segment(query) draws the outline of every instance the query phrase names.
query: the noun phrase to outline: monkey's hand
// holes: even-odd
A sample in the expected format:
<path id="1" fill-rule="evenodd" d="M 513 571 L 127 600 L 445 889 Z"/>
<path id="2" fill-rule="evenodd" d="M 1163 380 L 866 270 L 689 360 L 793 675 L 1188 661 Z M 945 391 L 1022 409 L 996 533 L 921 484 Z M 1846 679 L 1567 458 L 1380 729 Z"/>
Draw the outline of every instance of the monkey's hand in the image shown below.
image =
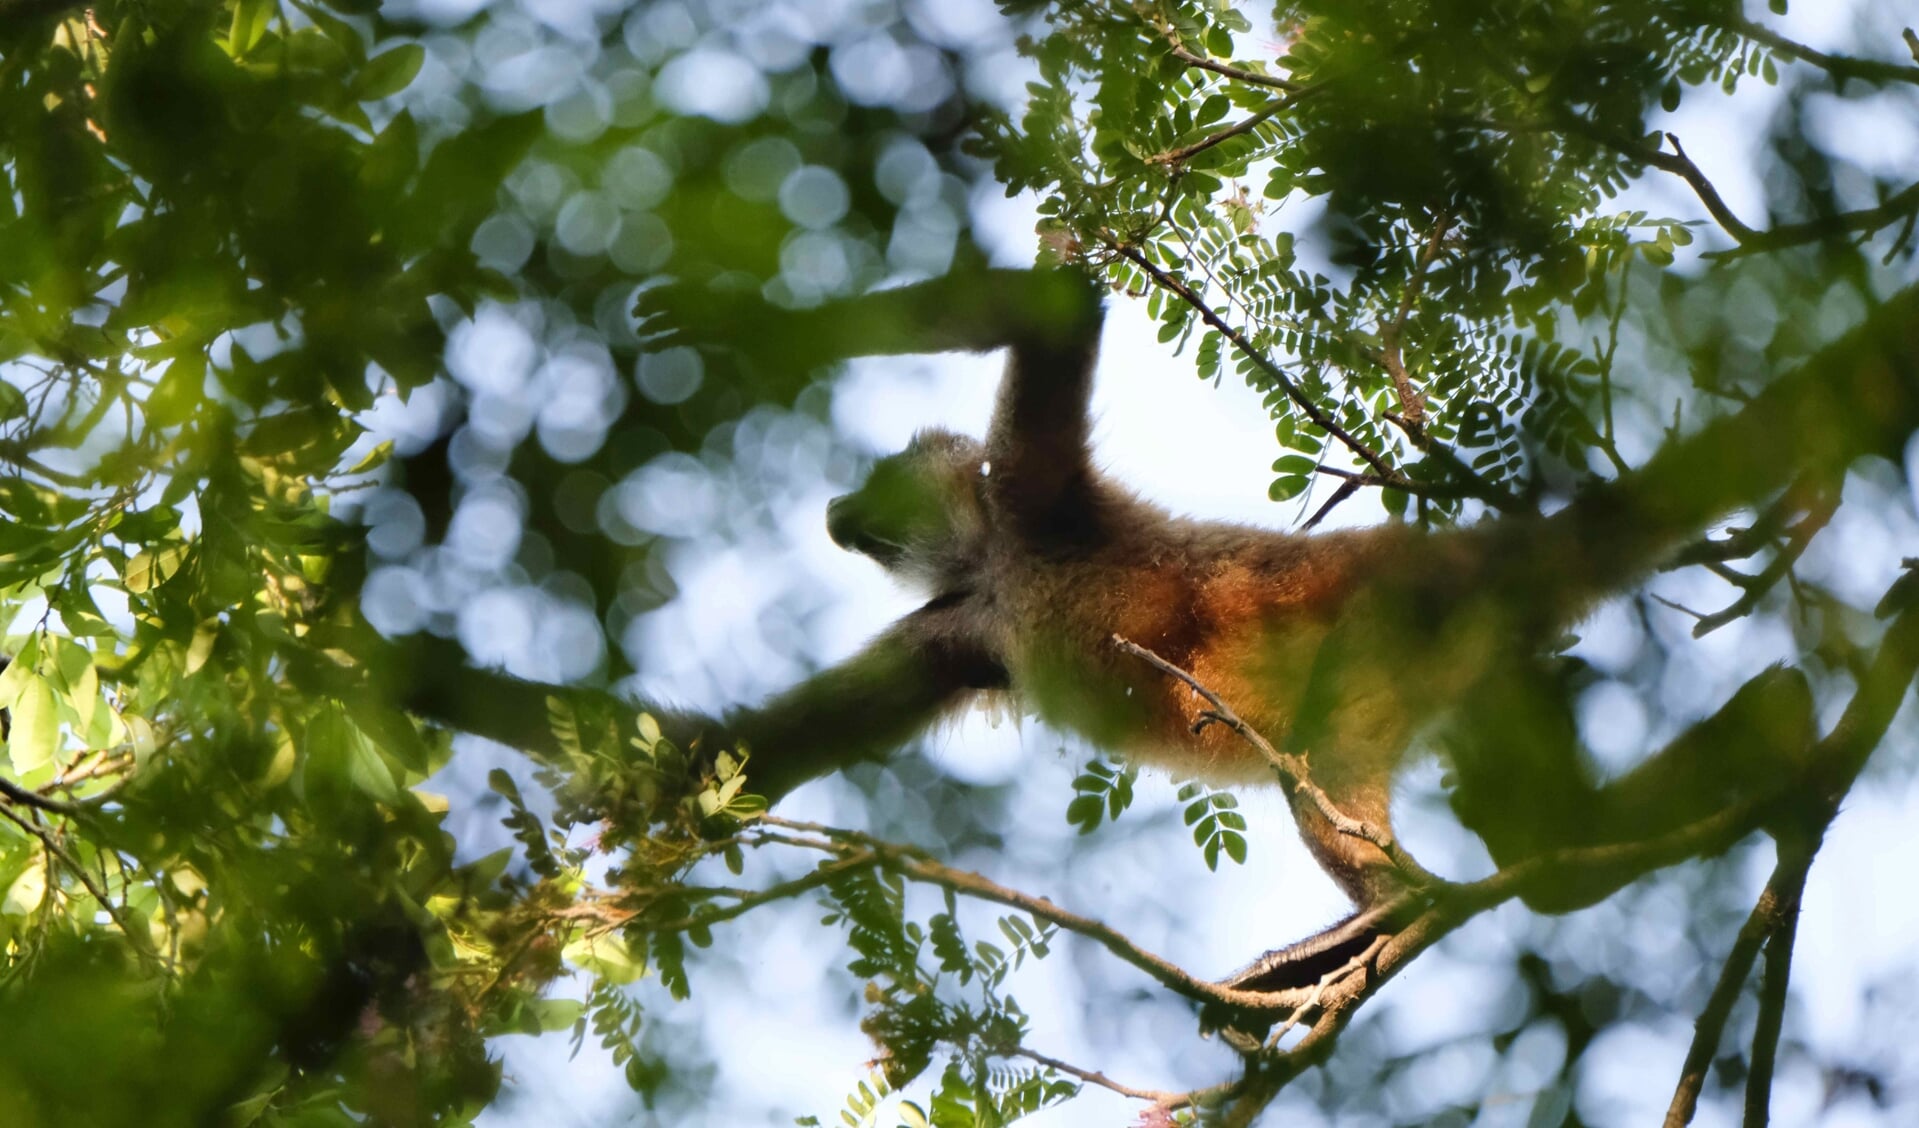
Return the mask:
<path id="1" fill-rule="evenodd" d="M 852 356 L 981 351 L 1022 344 L 1090 356 L 1089 337 L 1096 336 L 1101 314 L 1099 286 L 1080 271 L 983 269 L 973 265 L 916 284 L 885 288 L 807 308 L 786 308 L 767 300 L 759 291 L 669 280 L 642 290 L 632 311 L 650 351 L 684 346 L 745 357 L 764 372 L 802 376 L 822 364 Z"/>

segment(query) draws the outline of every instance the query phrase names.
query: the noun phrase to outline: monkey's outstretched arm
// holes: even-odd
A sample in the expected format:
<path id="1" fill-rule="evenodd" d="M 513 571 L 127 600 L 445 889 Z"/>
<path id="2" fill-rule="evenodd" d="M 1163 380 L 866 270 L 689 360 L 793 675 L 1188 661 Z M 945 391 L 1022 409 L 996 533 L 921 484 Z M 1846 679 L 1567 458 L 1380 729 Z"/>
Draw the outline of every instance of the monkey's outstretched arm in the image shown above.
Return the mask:
<path id="1" fill-rule="evenodd" d="M 1099 307 L 1096 289 L 1084 274 L 1066 270 L 960 269 L 942 277 L 796 310 L 778 308 L 753 297 L 727 295 L 676 284 L 642 292 L 635 306 L 655 344 L 721 345 L 754 354 L 764 363 L 802 380 L 816 366 L 856 356 L 988 351 L 1005 347 L 1073 351 L 1084 339 L 1089 309 L 1096 337 Z"/>
<path id="2" fill-rule="evenodd" d="M 879 758 L 905 744 L 974 691 L 1006 688 L 1008 675 L 998 661 L 971 636 L 962 617 L 949 609 L 928 607 L 907 615 L 848 661 L 824 671 L 761 705 L 728 714 L 722 729 L 707 738 L 744 745 L 751 754 L 746 770 L 749 790 L 774 802 L 800 784 L 860 761 Z"/>
<path id="3" fill-rule="evenodd" d="M 562 751 L 548 720 L 547 698 L 555 696 L 603 710 L 611 705 L 627 721 L 644 711 L 656 717 L 666 735 L 684 748 L 697 744 L 706 755 L 744 747 L 752 754 L 746 769 L 749 790 L 775 802 L 802 783 L 899 748 L 973 691 L 1004 688 L 1007 674 L 996 659 L 972 637 L 964 617 L 951 608 L 927 607 L 906 616 L 849 660 L 824 671 L 755 708 L 739 709 L 720 720 L 635 701 L 616 700 L 603 690 L 544 685 L 466 666 L 459 643 L 427 638 L 413 641 L 412 680 L 405 703 L 416 713 L 453 728 L 500 741 L 543 758 L 556 759 Z"/>
<path id="4" fill-rule="evenodd" d="M 987 436 L 988 483 L 1001 513 L 1010 518 L 1021 535 L 1035 542 L 1083 539 L 1095 534 L 1098 515 L 1090 503 L 1093 475 L 1089 445 L 1089 400 L 1103 314 L 1099 291 L 1087 279 L 1075 279 L 1078 288 L 1061 296 L 1077 303 L 1049 311 L 1048 333 L 1023 333 L 1011 342 L 1012 350 Z"/>
<path id="5" fill-rule="evenodd" d="M 1075 270 L 959 270 L 940 278 L 800 310 L 788 310 L 674 284 L 642 294 L 636 311 L 664 332 L 654 341 L 721 345 L 752 353 L 767 368 L 797 377 L 820 365 L 853 356 L 1012 349 L 987 439 L 990 487 L 1022 532 L 1039 539 L 1068 537 L 1087 532 L 1086 486 L 1091 480 L 1087 409 L 1103 313 L 1100 288 L 1091 276 Z"/>

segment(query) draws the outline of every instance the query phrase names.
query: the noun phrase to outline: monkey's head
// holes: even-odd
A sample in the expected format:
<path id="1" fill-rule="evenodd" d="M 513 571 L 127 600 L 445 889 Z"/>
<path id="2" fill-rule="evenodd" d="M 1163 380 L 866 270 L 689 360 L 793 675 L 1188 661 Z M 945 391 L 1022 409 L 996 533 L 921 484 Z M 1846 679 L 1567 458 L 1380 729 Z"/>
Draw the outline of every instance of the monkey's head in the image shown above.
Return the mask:
<path id="1" fill-rule="evenodd" d="M 895 575 L 940 589 L 976 567 L 988 524 L 981 494 L 985 465 L 984 447 L 978 440 L 939 429 L 920 432 L 903 452 L 878 461 L 864 484 L 855 492 L 832 500 L 827 509 L 828 533 L 839 546 L 868 556 Z"/>

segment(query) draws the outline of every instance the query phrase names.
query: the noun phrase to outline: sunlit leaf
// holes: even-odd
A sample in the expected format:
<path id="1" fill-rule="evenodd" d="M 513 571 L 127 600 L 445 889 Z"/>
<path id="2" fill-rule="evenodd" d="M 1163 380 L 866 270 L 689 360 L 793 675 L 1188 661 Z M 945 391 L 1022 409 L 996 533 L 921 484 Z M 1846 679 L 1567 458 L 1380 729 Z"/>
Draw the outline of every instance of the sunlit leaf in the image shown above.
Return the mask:
<path id="1" fill-rule="evenodd" d="M 10 761 L 16 775 L 23 775 L 39 769 L 52 761 L 59 747 L 59 712 L 53 688 L 39 675 L 29 675 L 15 697 L 12 707 L 11 727 L 7 742 Z"/>
<path id="2" fill-rule="evenodd" d="M 411 83 L 424 62 L 425 50 L 420 44 L 406 44 L 370 58 L 354 78 L 351 88 L 352 96 L 358 101 L 370 101 L 389 97 L 398 93 Z"/>

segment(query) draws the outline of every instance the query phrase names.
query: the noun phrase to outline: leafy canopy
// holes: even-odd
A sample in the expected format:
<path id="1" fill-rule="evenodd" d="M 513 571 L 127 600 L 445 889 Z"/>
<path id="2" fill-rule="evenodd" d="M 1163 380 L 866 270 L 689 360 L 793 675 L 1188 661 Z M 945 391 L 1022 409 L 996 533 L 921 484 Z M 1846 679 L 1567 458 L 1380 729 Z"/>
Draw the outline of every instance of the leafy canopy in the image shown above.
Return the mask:
<path id="1" fill-rule="evenodd" d="M 1083 264 L 1144 305 L 1207 380 L 1232 372 L 1263 392 L 1279 444 L 1269 493 L 1320 515 L 1367 489 L 1392 513 L 1428 524 L 1534 510 L 1646 466 L 1662 443 L 1730 413 L 1911 282 L 1914 170 L 1869 170 L 1838 157 L 1812 123 L 1919 84 L 1882 12 L 1864 11 L 1858 55 L 1821 53 L 1721 0 L 1448 3 L 1000 2 L 1003 19 L 974 38 L 872 6 L 644 2 L 568 25 L 500 7 L 448 27 L 365 0 L 4 0 L 0 14 L 0 600 L 5 616 L 6 763 L 0 766 L 0 1003 L 14 1036 L 0 1061 L 12 1124 L 463 1124 L 498 1093 L 497 1035 L 563 1030 L 601 1042 L 648 1098 L 704 1100 L 699 1063 L 659 1042 L 630 983 L 651 976 L 676 1000 L 695 988 L 691 956 L 737 915 L 819 892 L 869 988 L 867 1029 L 887 1054 L 843 1119 L 998 1124 L 1110 1081 L 1032 1051 L 1011 973 L 1091 923 L 938 862 L 939 851 L 769 818 L 751 792 L 752 753 L 693 759 L 604 692 L 644 657 L 603 643 L 672 595 L 662 554 L 708 527 L 660 501 L 781 426 L 815 465 L 842 456 L 819 426 L 824 403 L 770 321 L 754 349 L 648 351 L 634 291 L 665 270 L 701 290 L 803 306 L 979 258 L 969 205 L 975 183 L 1038 196 L 1042 258 Z M 1783 618 L 1812 670 L 1839 686 L 1865 674 L 1876 635 L 1860 599 L 1794 569 L 1841 499 L 1836 471 L 1806 480 L 1710 561 L 1736 589 L 1702 632 L 1760 610 Z M 449 736 L 419 712 L 543 754 L 550 798 L 489 775 L 514 845 L 472 860 L 430 778 L 461 782 Z M 404 635 L 489 637 L 470 609 L 492 597 L 587 628 L 563 656 L 505 647 L 511 672 L 580 683 L 523 697 Z M 1759 209 L 1737 210 L 1666 127 L 1696 109 L 1769 115 Z M 1531 955 L 1529 1013 L 1486 1039 L 1504 1047 L 1550 1012 L 1569 1044 L 1533 1115 L 1550 1123 L 1597 1028 Z M 1249 1118 L 1304 1063 L 1272 1047 L 1233 1082 L 1144 1098 L 1167 1119 L 1226 1104 Z M 1177 802 L 1208 867 L 1245 858 L 1249 830 L 1233 796 L 1189 783 Z M 1133 804 L 1135 775 L 1095 761 L 1060 796 L 1070 825 L 1091 832 Z M 818 857 L 741 893 L 712 872 L 780 853 Z M 475 497 L 512 526 L 505 551 L 480 551 L 459 530 Z M 1357 1073 L 1317 1090 L 1329 1107 L 1368 1107 Z M 774 474 L 734 517 L 792 504 Z M 1013 97 L 990 82 L 1015 49 L 1031 82 Z M 1763 549 L 1771 561 L 1748 575 L 1719 561 Z M 1610 1021 L 1654 1007 L 1614 997 Z M 546 994 L 572 971 L 582 1000 Z"/>

